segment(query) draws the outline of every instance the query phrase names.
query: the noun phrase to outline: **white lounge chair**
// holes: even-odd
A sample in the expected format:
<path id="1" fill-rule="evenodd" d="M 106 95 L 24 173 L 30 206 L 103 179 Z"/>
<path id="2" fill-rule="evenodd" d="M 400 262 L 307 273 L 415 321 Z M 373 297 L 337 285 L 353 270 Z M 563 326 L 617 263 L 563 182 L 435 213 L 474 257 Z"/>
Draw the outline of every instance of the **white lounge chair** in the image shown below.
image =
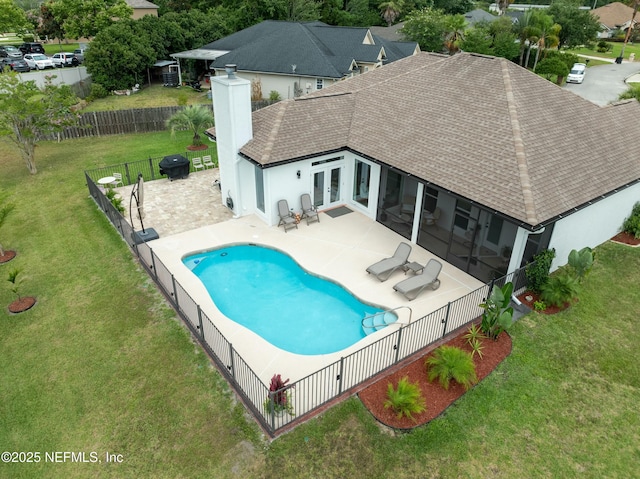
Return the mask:
<path id="1" fill-rule="evenodd" d="M 442 264 L 438 261 L 434 259 L 430 259 L 421 273 L 404 280 L 394 285 L 393 289 L 401 293 L 410 301 L 414 299 L 425 289 L 429 287 L 436 291 L 440 285 L 439 274 L 442 268 Z"/>
<path id="2" fill-rule="evenodd" d="M 298 224 L 295 217 L 289 209 L 287 200 L 282 199 L 278 201 L 277 206 L 280 219 L 278 226 L 283 225 L 285 232 L 293 227 L 298 228 Z"/>
<path id="3" fill-rule="evenodd" d="M 215 165 L 212 159 L 211 155 L 204 155 L 202 158 L 202 162 L 205 168 L 205 169 L 210 168 L 215 168 Z"/>
<path id="4" fill-rule="evenodd" d="M 301 200 L 302 212 L 301 219 L 306 218 L 308 224 L 314 221 L 319 221 L 319 215 L 316 206 L 312 204 L 311 198 L 309 194 L 306 193 L 301 195 Z"/>
<path id="5" fill-rule="evenodd" d="M 197 171 L 201 169 L 205 170 L 205 167 L 202 162 L 202 160 L 200 157 L 196 157 L 191 160 L 194 170 Z"/>
<path id="6" fill-rule="evenodd" d="M 408 262 L 408 258 L 411 251 L 411 247 L 408 243 L 401 242 L 398 246 L 393 256 L 389 258 L 386 258 L 370 266 L 366 269 L 367 273 L 375 275 L 379 281 L 385 281 L 390 277 L 392 273 L 399 269 L 402 269 L 404 265 Z"/>

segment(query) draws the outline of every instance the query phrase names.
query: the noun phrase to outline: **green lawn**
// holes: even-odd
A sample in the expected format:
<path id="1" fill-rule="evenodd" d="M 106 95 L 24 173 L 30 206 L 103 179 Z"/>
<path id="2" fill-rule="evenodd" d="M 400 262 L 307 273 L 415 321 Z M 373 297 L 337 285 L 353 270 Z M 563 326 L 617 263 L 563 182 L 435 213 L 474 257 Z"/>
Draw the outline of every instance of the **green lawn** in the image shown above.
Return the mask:
<path id="1" fill-rule="evenodd" d="M 212 102 L 207 97 L 207 89 L 201 92 L 197 92 L 190 87 L 170 88 L 164 87 L 159 84 L 154 84 L 150 86 L 144 84 L 140 91 L 132 95 L 126 96 L 111 95 L 105 98 L 95 100 L 87 105 L 81 112 L 128 109 L 135 108 L 146 108 L 166 106 L 174 106 L 182 104 L 209 104 Z"/>
<path id="2" fill-rule="evenodd" d="M 356 397 L 348 400 L 272 442 L 264 441 L 257 426 L 200 350 L 114 230 L 88 196 L 82 170 L 183 151 L 191 134 L 182 132 L 175 140 L 165 132 L 43 143 L 37 149 L 38 175 L 30 176 L 16 152 L 0 141 L 0 190 L 11 192 L 17 207 L 0 233 L 1 244 L 20 253 L 11 263 L 0 265 L 0 306 L 13 300 L 6 277 L 11 269 L 20 268 L 24 273 L 23 293 L 39 298 L 34 310 L 10 316 L 3 305 L 0 313 L 0 443 L 5 451 L 38 451 L 43 455 L 39 464 L 0 464 L 0 477 L 25 478 L 294 478 L 549 477 L 634 477 L 640 457 L 640 417 L 637 412 L 640 394 L 640 323 L 637 318 L 640 302 L 640 250 L 609 243 L 597 248 L 595 268 L 585 281 L 579 303 L 557 316 L 529 315 L 512 327 L 513 354 L 491 375 L 436 420 L 409 433 L 394 433 L 378 426 Z M 46 463 L 45 451 L 98 452 L 102 464 Z M 122 454 L 123 463 L 104 463 L 105 453 Z"/>
<path id="3" fill-rule="evenodd" d="M 614 59 L 619 57 L 622 49 L 623 43 L 619 42 L 608 42 L 612 47 L 611 51 L 604 53 L 598 52 L 595 50 L 589 49 L 584 47 L 576 49 L 567 50 L 568 52 L 580 55 L 595 56 L 610 59 Z M 624 59 L 628 60 L 630 54 L 634 53 L 637 61 L 640 61 L 640 45 L 631 43 L 627 43 L 624 50 Z"/>

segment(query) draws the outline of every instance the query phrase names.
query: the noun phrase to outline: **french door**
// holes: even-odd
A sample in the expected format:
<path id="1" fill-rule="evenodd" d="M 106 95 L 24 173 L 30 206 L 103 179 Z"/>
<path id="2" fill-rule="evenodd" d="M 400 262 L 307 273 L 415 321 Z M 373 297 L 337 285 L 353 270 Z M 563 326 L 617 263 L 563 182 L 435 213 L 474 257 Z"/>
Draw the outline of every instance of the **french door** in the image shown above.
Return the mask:
<path id="1" fill-rule="evenodd" d="M 333 165 L 317 169 L 313 171 L 312 183 L 313 199 L 314 205 L 319 209 L 326 209 L 342 203 L 342 166 Z"/>

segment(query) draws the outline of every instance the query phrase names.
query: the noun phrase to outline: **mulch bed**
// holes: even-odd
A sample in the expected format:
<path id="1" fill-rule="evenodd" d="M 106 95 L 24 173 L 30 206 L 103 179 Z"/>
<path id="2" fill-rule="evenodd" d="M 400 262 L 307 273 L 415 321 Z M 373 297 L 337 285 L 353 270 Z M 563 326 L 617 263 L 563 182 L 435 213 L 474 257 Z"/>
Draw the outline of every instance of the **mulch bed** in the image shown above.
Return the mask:
<path id="1" fill-rule="evenodd" d="M 8 262 L 13 259 L 16 255 L 16 251 L 13 251 L 5 250 L 3 255 L 0 255 L 0 264 Z"/>
<path id="2" fill-rule="evenodd" d="M 622 232 L 611 238 L 612 241 L 628 245 L 635 246 L 640 246 L 640 238 L 636 238 L 631 234 L 624 232 Z"/>
<path id="3" fill-rule="evenodd" d="M 36 298 L 29 296 L 27 297 L 23 297 L 11 303 L 8 308 L 10 313 L 17 314 L 26 311 L 31 308 L 36 304 Z"/>
<path id="4" fill-rule="evenodd" d="M 390 427 L 398 429 L 410 429 L 427 423 L 441 414 L 454 402 L 465 393 L 464 387 L 454 381 L 450 382 L 449 390 L 445 390 L 437 380 L 432 383 L 428 381 L 425 364 L 425 360 L 432 353 L 429 353 L 390 375 L 385 377 L 358 393 L 360 399 L 378 421 Z M 406 417 L 398 418 L 391 408 L 384 409 L 384 403 L 387 398 L 388 383 L 392 383 L 395 389 L 399 380 L 407 375 L 410 382 L 419 384 L 422 394 L 426 401 L 427 408 L 425 412 L 413 416 L 413 420 Z M 474 362 L 476 366 L 476 372 L 479 381 L 486 377 L 491 372 L 511 353 L 512 343 L 510 336 L 503 331 L 496 341 L 486 338 L 482 339 L 483 349 L 483 358 L 474 355 Z M 466 351 L 471 352 L 470 348 L 462 336 L 468 332 L 466 328 L 446 344 L 452 346 L 456 346 Z"/>

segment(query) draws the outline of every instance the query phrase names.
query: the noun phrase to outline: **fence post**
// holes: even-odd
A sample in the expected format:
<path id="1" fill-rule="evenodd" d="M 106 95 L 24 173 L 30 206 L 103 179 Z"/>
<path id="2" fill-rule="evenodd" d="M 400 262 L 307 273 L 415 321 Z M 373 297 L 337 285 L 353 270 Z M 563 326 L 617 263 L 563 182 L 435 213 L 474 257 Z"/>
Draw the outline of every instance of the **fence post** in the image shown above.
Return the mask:
<path id="1" fill-rule="evenodd" d="M 450 310 L 451 302 L 448 302 L 447 305 L 446 313 L 445 317 L 442 321 L 444 324 L 443 333 L 442 331 L 442 336 L 443 338 L 446 334 L 447 326 Z"/>
<path id="2" fill-rule="evenodd" d="M 203 326 L 202 316 L 202 312 L 201 308 L 199 304 L 197 304 L 197 311 L 199 324 L 198 328 L 199 327 L 201 338 L 204 344 L 205 343 L 206 343 Z"/>
<path id="3" fill-rule="evenodd" d="M 398 334 L 398 339 L 395 346 L 396 352 L 395 359 L 394 363 L 397 363 L 399 359 L 399 355 L 402 335 L 403 327 L 401 326 L 398 331 L 397 336 Z"/>
<path id="4" fill-rule="evenodd" d="M 132 184 L 130 172 L 129 167 L 129 163 L 125 163 L 125 169 L 127 181 L 127 184 Z"/>
<path id="5" fill-rule="evenodd" d="M 155 174 L 153 166 L 153 161 L 151 157 L 150 156 L 148 160 L 149 162 L 149 166 L 151 174 L 151 180 L 155 180 Z"/>
<path id="6" fill-rule="evenodd" d="M 172 274 L 171 274 L 173 290 L 172 294 L 174 298 L 174 302 L 178 311 L 180 310 L 180 307 L 178 299 L 176 285 L 175 276 Z"/>
<path id="7" fill-rule="evenodd" d="M 230 362 L 231 364 L 227 366 L 231 373 L 232 379 L 233 377 L 234 382 L 238 383 L 237 382 L 235 378 L 235 374 L 234 355 L 234 350 L 232 344 L 233 343 L 229 343 L 230 355 Z"/>
<path id="8" fill-rule="evenodd" d="M 342 388 L 343 382 L 342 378 L 344 365 L 344 357 L 340 357 L 340 368 L 339 373 L 336 379 L 339 381 L 339 389 L 338 394 L 339 396 L 342 392 Z"/>

